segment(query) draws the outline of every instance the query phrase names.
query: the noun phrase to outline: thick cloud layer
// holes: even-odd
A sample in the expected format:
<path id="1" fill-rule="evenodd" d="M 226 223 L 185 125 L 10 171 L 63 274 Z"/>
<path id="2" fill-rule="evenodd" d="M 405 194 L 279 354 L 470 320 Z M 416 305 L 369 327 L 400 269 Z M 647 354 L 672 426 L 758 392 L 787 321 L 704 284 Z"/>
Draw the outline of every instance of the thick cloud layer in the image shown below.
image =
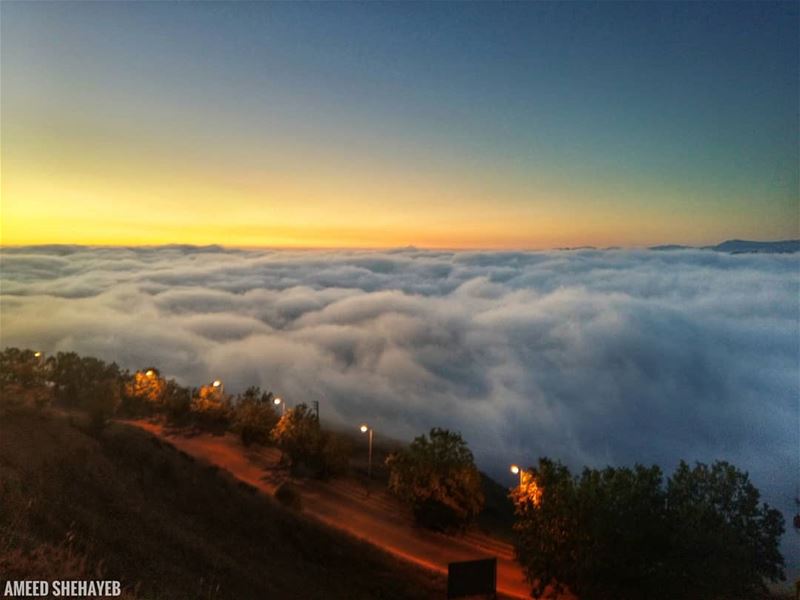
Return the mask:
<path id="1" fill-rule="evenodd" d="M 254 383 L 280 393 L 293 402 L 319 400 L 323 417 L 341 424 L 374 423 L 377 433 L 407 439 L 436 425 L 462 430 L 483 468 L 504 480 L 508 462 L 533 463 L 540 454 L 557 457 L 574 466 L 657 462 L 670 471 L 679 458 L 707 461 L 724 458 L 748 470 L 769 501 L 790 512 L 799 477 L 798 413 L 800 348 L 799 306 L 800 264 L 797 255 L 730 255 L 704 251 L 580 251 L 537 253 L 424 252 L 410 249 L 387 252 L 237 251 L 218 248 L 92 249 L 77 247 L 6 248 L 2 253 L 2 344 L 52 351 L 71 350 L 115 360 L 129 369 L 154 364 L 189 386 L 219 377 L 232 392 Z"/>

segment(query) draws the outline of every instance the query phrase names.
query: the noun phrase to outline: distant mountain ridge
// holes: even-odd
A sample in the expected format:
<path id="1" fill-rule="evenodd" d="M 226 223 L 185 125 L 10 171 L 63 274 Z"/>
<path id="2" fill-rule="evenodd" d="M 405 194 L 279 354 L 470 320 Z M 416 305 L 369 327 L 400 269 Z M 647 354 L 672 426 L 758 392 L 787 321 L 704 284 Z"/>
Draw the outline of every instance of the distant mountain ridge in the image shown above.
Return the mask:
<path id="1" fill-rule="evenodd" d="M 672 244 L 666 245 L 653 246 L 649 248 L 650 250 L 661 251 L 670 251 L 694 249 L 709 250 L 734 254 L 749 253 L 767 253 L 771 254 L 782 253 L 791 253 L 800 252 L 800 240 L 763 241 L 735 240 L 728 240 L 716 245 L 698 247 Z"/>

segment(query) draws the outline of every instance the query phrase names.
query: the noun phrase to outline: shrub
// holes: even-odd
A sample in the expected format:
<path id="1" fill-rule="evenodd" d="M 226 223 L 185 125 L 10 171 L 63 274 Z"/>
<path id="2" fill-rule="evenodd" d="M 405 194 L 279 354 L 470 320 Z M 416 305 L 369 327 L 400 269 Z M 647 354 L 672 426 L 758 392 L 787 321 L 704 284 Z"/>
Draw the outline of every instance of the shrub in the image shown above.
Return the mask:
<path id="1" fill-rule="evenodd" d="M 229 397 L 225 395 L 221 388 L 210 385 L 204 385 L 199 388 L 193 396 L 191 400 L 190 411 L 198 425 L 212 429 L 224 429 L 228 426 L 232 412 L 232 407 Z"/>
<path id="2" fill-rule="evenodd" d="M 47 359 L 47 370 L 52 381 L 55 398 L 64 405 L 86 411 L 89 416 L 89 425 L 92 432 L 97 433 L 104 427 L 108 419 L 114 415 L 120 404 L 123 375 L 115 363 L 108 364 L 93 357 L 81 357 L 73 352 L 66 353 L 60 352 L 55 356 Z"/>
<path id="3" fill-rule="evenodd" d="M 345 438 L 329 432 L 323 432 L 322 443 L 320 450 L 316 472 L 317 477 L 324 479 L 339 476 L 346 474 L 349 468 L 349 461 L 352 454 L 352 446 L 349 440 Z"/>
<path id="4" fill-rule="evenodd" d="M 134 373 L 132 377 L 127 380 L 123 388 L 122 405 L 123 412 L 130 415 L 149 414 L 156 410 L 163 409 L 167 387 L 167 382 L 155 368 L 148 368 Z"/>
<path id="5" fill-rule="evenodd" d="M 41 385 L 44 381 L 44 376 L 46 372 L 46 364 L 41 357 L 36 357 L 34 350 L 23 350 L 13 347 L 5 348 L 0 355 L 0 386 L 4 387 L 8 384 L 19 384 L 25 386 Z"/>
<path id="6" fill-rule="evenodd" d="M 322 434 L 319 423 L 314 413 L 310 411 L 304 403 L 286 411 L 273 429 L 271 435 L 274 442 L 290 461 L 292 472 L 296 474 L 302 465 L 309 466 L 313 465 L 318 454 L 322 439 Z"/>
<path id="7" fill-rule="evenodd" d="M 289 460 L 292 473 L 298 475 L 304 467 L 309 469 L 315 477 L 325 478 L 341 474 L 347 470 L 351 447 L 344 441 L 330 433 L 322 431 L 316 415 L 303 403 L 285 412 L 272 431 L 272 439 Z"/>
<path id="8" fill-rule="evenodd" d="M 424 435 L 416 438 L 408 447 L 387 457 L 387 465 L 390 469 L 389 486 L 391 491 L 410 506 L 418 523 L 429 528 L 444 530 L 463 527 L 478 515 L 484 502 L 480 475 L 474 463 L 473 455 L 459 434 L 438 428 L 432 428 L 428 438 Z"/>
<path id="9" fill-rule="evenodd" d="M 177 423 L 181 423 L 189 418 L 191 406 L 191 394 L 188 389 L 178 385 L 174 380 L 169 380 L 166 385 L 163 402 L 164 409 L 170 422 Z"/>
<path id="10" fill-rule="evenodd" d="M 242 442 L 246 445 L 253 443 L 265 444 L 270 441 L 271 432 L 278 421 L 278 416 L 275 410 L 272 393 L 262 393 L 258 387 L 251 387 L 237 399 L 237 403 L 233 411 L 232 429 L 240 435 Z"/>
<path id="11" fill-rule="evenodd" d="M 288 482 L 283 482 L 276 490 L 275 497 L 282 505 L 297 511 L 302 510 L 302 498 L 297 488 Z"/>
<path id="12" fill-rule="evenodd" d="M 82 407 L 87 411 L 89 418 L 89 427 L 91 432 L 96 435 L 105 427 L 108 421 L 115 413 L 120 403 L 120 385 L 118 380 L 109 379 L 87 382 L 85 391 L 86 397 L 81 401 Z"/>

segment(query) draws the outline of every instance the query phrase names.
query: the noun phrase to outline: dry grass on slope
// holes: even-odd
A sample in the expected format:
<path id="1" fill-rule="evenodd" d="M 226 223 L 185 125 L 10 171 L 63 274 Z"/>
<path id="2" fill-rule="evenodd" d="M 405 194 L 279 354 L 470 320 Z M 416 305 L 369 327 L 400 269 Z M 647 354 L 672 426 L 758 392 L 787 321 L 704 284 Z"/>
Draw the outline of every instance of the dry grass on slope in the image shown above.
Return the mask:
<path id="1" fill-rule="evenodd" d="M 444 586 L 442 578 L 410 566 L 366 544 L 309 521 L 211 467 L 203 466 L 142 431 L 114 424 L 95 437 L 87 434 L 78 422 L 27 408 L 5 411 L 0 422 L 0 569 L 5 579 L 26 578 L 57 579 L 120 578 L 129 597 L 153 599 L 344 598 L 394 599 L 442 597 Z"/>

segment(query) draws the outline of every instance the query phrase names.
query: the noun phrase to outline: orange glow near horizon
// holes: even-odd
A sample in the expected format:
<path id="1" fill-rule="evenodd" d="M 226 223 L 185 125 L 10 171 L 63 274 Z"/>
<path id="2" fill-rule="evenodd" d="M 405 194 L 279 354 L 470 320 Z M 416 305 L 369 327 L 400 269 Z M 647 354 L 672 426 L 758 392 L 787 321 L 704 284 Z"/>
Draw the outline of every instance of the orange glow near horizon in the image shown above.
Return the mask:
<path id="1" fill-rule="evenodd" d="M 90 129 L 82 137 L 78 132 L 14 123 L 4 133 L 3 171 L 0 183 L 0 241 L 1 245 L 66 244 L 105 245 L 219 244 L 232 247 L 337 248 L 380 248 L 412 246 L 437 249 L 544 249 L 566 246 L 643 246 L 661 243 L 707 244 L 731 237 L 787 237 L 783 222 L 753 219 L 749 211 L 728 204 L 723 221 L 716 204 L 689 212 L 673 209 L 683 191 L 652 188 L 645 182 L 590 184 L 541 175 L 527 177 L 500 169 L 476 173 L 461 165 L 446 165 L 428 170 L 410 165 L 392 165 L 376 159 L 319 158 L 319 164 L 309 165 L 308 158 L 278 154 L 274 147 L 261 147 L 262 157 L 245 162 L 190 152 L 180 145 L 148 151 L 158 141 L 120 136 L 118 145 Z"/>
<path id="2" fill-rule="evenodd" d="M 366 177 L 361 187 L 330 179 L 312 183 L 284 181 L 258 182 L 243 189 L 214 180 L 178 181 L 153 177 L 149 181 L 106 180 L 66 176 L 41 176 L 37 171 L 5 167 L 2 182 L 2 245 L 65 244 L 107 245 L 216 244 L 238 247 L 333 248 L 385 248 L 411 245 L 426 248 L 543 249 L 561 246 L 633 246 L 660 243 L 705 243 L 719 240 L 706 238 L 714 215 L 697 214 L 692 222 L 642 209 L 635 213 L 601 203 L 595 208 L 576 211 L 577 199 L 552 193 L 530 194 L 526 200 L 498 203 L 489 195 L 479 196 L 464 186 L 462 202 L 454 191 L 439 195 L 434 184 L 380 191 L 382 186 Z M 731 227 L 731 238 L 739 231 Z"/>
<path id="3" fill-rule="evenodd" d="M 254 248 L 313 248 L 548 249 L 562 247 L 636 247 L 664 244 L 707 245 L 729 239 L 776 240 L 797 238 L 798 185 L 795 103 L 787 82 L 795 80 L 796 62 L 784 14 L 767 39 L 782 39 L 785 47 L 755 43 L 744 57 L 765 55 L 751 65 L 729 58 L 743 49 L 739 37 L 728 38 L 728 53 L 698 30 L 695 42 L 708 53 L 708 74 L 723 75 L 714 85 L 697 74 L 681 52 L 664 72 L 628 63 L 638 38 L 597 48 L 592 26 L 565 55 L 553 41 L 591 22 L 564 11 L 564 19 L 539 19 L 536 6 L 476 8 L 484 18 L 457 26 L 437 8 L 428 16 L 424 7 L 352 6 L 342 12 L 320 7 L 245 3 L 219 10 L 214 4 L 118 3 L 5 3 L 3 7 L 2 176 L 0 180 L 0 245 L 67 244 L 123 246 L 185 244 Z M 420 43 L 417 30 L 440 20 L 443 32 Z M 508 33 L 518 27 L 515 50 L 507 55 Z M 502 14 L 519 8 L 521 20 L 514 24 Z M 730 65 L 741 66 L 743 78 L 729 76 Z M 672 22 L 656 18 L 655 29 Z"/>

